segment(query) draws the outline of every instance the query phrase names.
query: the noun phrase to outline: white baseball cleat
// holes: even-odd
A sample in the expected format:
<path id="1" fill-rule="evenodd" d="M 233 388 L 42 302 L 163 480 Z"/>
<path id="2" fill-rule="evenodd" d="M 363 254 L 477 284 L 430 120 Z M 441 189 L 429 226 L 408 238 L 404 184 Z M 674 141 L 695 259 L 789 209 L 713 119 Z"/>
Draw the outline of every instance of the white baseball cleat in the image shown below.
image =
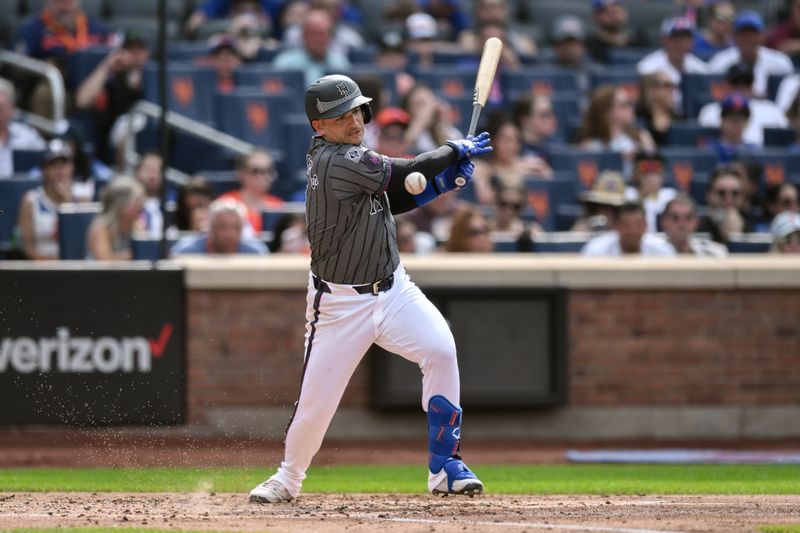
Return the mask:
<path id="1" fill-rule="evenodd" d="M 288 489 L 280 482 L 274 479 L 269 479 L 251 490 L 249 494 L 250 495 L 249 502 L 262 504 L 267 503 L 278 503 L 291 501 L 293 498 Z"/>
<path id="2" fill-rule="evenodd" d="M 436 474 L 429 470 L 428 489 L 431 494 L 446 496 L 450 494 L 455 494 L 466 495 L 470 497 L 483 493 L 483 483 L 466 466 L 459 458 L 449 458 Z"/>

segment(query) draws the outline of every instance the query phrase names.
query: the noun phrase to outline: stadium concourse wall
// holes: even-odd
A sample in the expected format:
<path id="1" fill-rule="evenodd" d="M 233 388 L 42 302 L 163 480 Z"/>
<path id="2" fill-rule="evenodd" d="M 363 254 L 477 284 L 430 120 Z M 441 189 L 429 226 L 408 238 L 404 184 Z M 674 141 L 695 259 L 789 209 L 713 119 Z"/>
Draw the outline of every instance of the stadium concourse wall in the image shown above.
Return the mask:
<path id="1" fill-rule="evenodd" d="M 659 260 L 637 258 L 592 260 L 580 257 L 536 255 L 469 256 L 457 254 L 403 259 L 412 279 L 426 291 L 449 289 L 511 293 L 547 289 L 563 291 L 565 331 L 563 390 L 560 400 L 535 407 L 471 409 L 465 400 L 464 430 L 472 439 L 609 440 L 623 439 L 735 441 L 741 439 L 782 439 L 800 436 L 800 259 L 769 256 L 747 258 Z M 274 256 L 269 258 L 183 258 L 177 263 L 185 268 L 187 347 L 187 423 L 212 434 L 243 435 L 281 439 L 298 393 L 304 348 L 307 258 Z M 376 410 L 372 397 L 376 391 L 369 364 L 363 364 L 355 371 L 327 437 L 339 440 L 419 438 L 426 433 L 420 409 Z M 487 377 L 501 354 L 487 350 L 483 363 Z M 489 328 L 479 334 L 492 337 Z"/>

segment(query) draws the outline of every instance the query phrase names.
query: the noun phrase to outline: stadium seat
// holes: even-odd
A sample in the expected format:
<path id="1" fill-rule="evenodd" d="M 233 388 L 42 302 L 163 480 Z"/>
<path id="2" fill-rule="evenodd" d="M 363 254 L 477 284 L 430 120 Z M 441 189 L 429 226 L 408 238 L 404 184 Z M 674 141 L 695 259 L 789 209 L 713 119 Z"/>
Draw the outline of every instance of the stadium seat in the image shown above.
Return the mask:
<path id="1" fill-rule="evenodd" d="M 562 204 L 555 207 L 555 231 L 570 231 L 575 223 L 583 214 L 583 206 L 579 204 Z"/>
<path id="2" fill-rule="evenodd" d="M 785 181 L 792 181 L 796 183 L 800 180 L 800 153 L 793 153 L 785 149 L 775 148 L 766 148 L 758 153 L 748 154 L 741 160 L 757 162 L 762 168 L 761 182 L 765 185 L 769 185 L 781 183 Z"/>
<path id="3" fill-rule="evenodd" d="M 286 157 L 283 161 L 278 163 L 279 178 L 273 185 L 273 193 L 284 198 L 288 198 L 300 189 L 304 188 L 306 183 L 306 156 L 313 133 L 305 114 L 291 114 L 284 117 L 284 132 L 287 142 L 287 148 Z"/>
<path id="4" fill-rule="evenodd" d="M 13 150 L 12 153 L 13 168 L 16 173 L 23 173 L 28 172 L 32 169 L 41 166 L 44 156 L 45 150 Z"/>
<path id="5" fill-rule="evenodd" d="M 552 95 L 567 91 L 578 92 L 578 82 L 576 74 L 571 71 L 554 67 L 530 67 L 518 71 L 502 73 L 504 90 L 519 93 L 531 91 L 535 93 Z M 475 75 L 473 71 L 472 76 L 473 85 Z M 472 84 L 469 90 L 471 95 Z"/>
<path id="6" fill-rule="evenodd" d="M 105 0 L 82 0 L 81 5 L 81 9 L 85 11 L 89 16 L 96 18 L 102 18 L 105 14 Z M 25 13 L 28 15 L 33 15 L 39 13 L 43 8 L 47 0 L 25 0 L 20 4 L 25 7 Z M 10 0 L 3 0 L 0 3 L 8 2 Z"/>
<path id="7" fill-rule="evenodd" d="M 225 170 L 221 171 L 217 170 L 201 170 L 197 173 L 207 180 L 213 189 L 215 197 L 219 196 L 229 191 L 238 189 L 241 185 L 234 170 Z"/>
<path id="8" fill-rule="evenodd" d="M 160 0 L 138 0 L 134 1 L 126 0 L 104 0 L 108 2 L 108 8 L 109 14 L 113 17 L 157 17 Z M 187 10 L 187 4 L 185 0 L 166 0 L 166 6 L 167 18 L 171 19 L 182 20 Z"/>
<path id="9" fill-rule="evenodd" d="M 622 87 L 632 99 L 638 99 L 640 90 L 639 85 L 639 80 L 640 76 L 633 65 L 627 66 L 619 66 L 611 68 L 597 68 L 592 71 L 590 85 L 592 90 L 603 85 L 614 85 Z"/>
<path id="10" fill-rule="evenodd" d="M 237 69 L 234 76 L 237 89 L 242 88 L 257 89 L 268 95 L 294 95 L 305 94 L 305 76 L 302 70 L 277 70 L 266 64 L 260 63 L 251 65 L 246 65 Z M 300 98 L 290 98 L 288 102 L 293 112 L 304 113 L 304 100 Z"/>
<path id="11" fill-rule="evenodd" d="M 177 63 L 168 64 L 167 77 L 168 105 L 169 110 L 202 122 L 213 123 L 214 117 L 213 97 L 215 92 L 216 81 L 214 71 L 210 68 Z M 144 98 L 150 102 L 160 103 L 157 65 L 149 64 L 144 68 Z"/>
<path id="12" fill-rule="evenodd" d="M 535 219 L 546 231 L 555 231 L 557 226 L 556 221 L 556 215 L 557 207 L 563 205 L 573 205 L 577 203 L 577 187 L 574 180 L 554 179 L 550 180 L 532 179 L 525 179 L 525 186 L 527 193 L 527 203 L 534 213 Z"/>
<path id="13" fill-rule="evenodd" d="M 374 64 L 377 51 L 375 47 L 367 45 L 361 48 L 356 48 L 348 50 L 348 58 L 352 64 L 361 65 L 370 65 Z"/>
<path id="14" fill-rule="evenodd" d="M 157 261 L 163 258 L 161 252 L 161 239 L 139 238 L 134 238 L 131 242 L 133 260 L 142 260 Z M 165 245 L 165 252 L 164 257 L 168 256 L 170 250 L 175 243 L 177 239 L 167 239 Z"/>
<path id="15" fill-rule="evenodd" d="M 107 46 L 98 45 L 82 50 L 76 52 L 68 57 L 68 69 L 70 81 L 69 86 L 76 87 L 87 79 L 94 70 L 108 55 L 111 49 Z"/>
<path id="16" fill-rule="evenodd" d="M 238 89 L 233 92 L 225 94 L 217 94 L 218 110 L 218 118 L 217 122 L 221 130 L 240 139 L 266 149 L 273 153 L 275 158 L 284 158 L 287 145 L 286 136 L 283 127 L 283 119 L 290 107 L 291 97 L 287 94 L 266 94 L 259 89 Z"/>
<path id="17" fill-rule="evenodd" d="M 731 254 L 760 254 L 769 252 L 772 241 L 771 234 L 744 234 L 739 236 L 732 236 L 727 245 L 728 249 Z"/>
<path id="18" fill-rule="evenodd" d="M 61 260 L 81 260 L 87 258 L 87 232 L 93 218 L 102 210 L 99 203 L 84 204 L 76 203 L 62 204 L 59 210 L 58 221 L 59 254 Z"/>
<path id="19" fill-rule="evenodd" d="M 579 253 L 590 237 L 589 234 L 568 232 L 568 233 L 555 232 L 537 236 L 533 240 L 533 251 L 537 253 Z"/>
<path id="20" fill-rule="evenodd" d="M 620 66 L 625 65 L 632 66 L 637 64 L 644 57 L 654 51 L 654 48 L 622 47 L 624 48 L 611 47 L 608 52 L 609 64 L 613 66 Z"/>
<path id="21" fill-rule="evenodd" d="M 684 74 L 681 79 L 681 83 L 684 111 L 684 115 L 688 117 L 697 117 L 702 107 L 709 102 L 723 99 L 728 89 L 724 74 Z"/>
<path id="22" fill-rule="evenodd" d="M 18 175 L 12 178 L 0 179 L 0 250 L 7 250 L 11 241 L 14 229 L 17 224 L 19 206 L 22 198 L 26 192 L 39 186 L 41 182 L 38 178 L 33 178 Z"/>
<path id="23" fill-rule="evenodd" d="M 590 27 L 593 22 L 591 3 L 584 0 L 529 0 L 521 2 L 522 16 L 534 23 L 548 36 L 555 19 L 563 14 L 568 13 L 579 18 L 583 21 L 585 27 Z"/>
<path id="24" fill-rule="evenodd" d="M 476 74 L 474 69 L 466 69 L 450 66 L 439 66 L 429 70 L 421 70 L 416 73 L 416 77 L 418 81 L 430 87 L 436 92 L 442 94 L 444 98 L 472 97 Z"/>
<path id="25" fill-rule="evenodd" d="M 197 60 L 206 56 L 209 50 L 209 46 L 207 42 L 187 41 L 174 41 L 167 44 L 167 57 L 170 62 L 175 61 L 193 63 Z"/>
<path id="26" fill-rule="evenodd" d="M 719 128 L 702 126 L 697 121 L 691 120 L 687 120 L 673 123 L 667 133 L 667 143 L 669 146 L 682 147 L 702 147 L 707 145 L 719 138 Z"/>
<path id="27" fill-rule="evenodd" d="M 688 148 L 666 147 L 660 151 L 667 163 L 667 183 L 687 193 L 691 193 L 694 181 L 701 175 L 706 176 L 711 173 L 718 163 L 717 154 L 697 148 Z"/>
<path id="28" fill-rule="evenodd" d="M 589 151 L 566 147 L 552 150 L 550 154 L 550 160 L 551 166 L 556 173 L 575 180 L 581 189 L 590 189 L 595 178 L 602 170 L 610 170 L 623 171 L 623 159 L 620 152 L 606 151 Z"/>
<path id="29" fill-rule="evenodd" d="M 268 232 L 272 232 L 275 230 L 275 226 L 279 219 L 285 215 L 292 214 L 304 217 L 305 215 L 305 204 L 297 202 L 288 202 L 279 208 L 262 210 L 262 223 L 263 231 Z"/>
<path id="30" fill-rule="evenodd" d="M 795 131 L 791 128 L 778 128 L 764 127 L 764 147 L 787 147 L 793 144 L 796 138 Z"/>

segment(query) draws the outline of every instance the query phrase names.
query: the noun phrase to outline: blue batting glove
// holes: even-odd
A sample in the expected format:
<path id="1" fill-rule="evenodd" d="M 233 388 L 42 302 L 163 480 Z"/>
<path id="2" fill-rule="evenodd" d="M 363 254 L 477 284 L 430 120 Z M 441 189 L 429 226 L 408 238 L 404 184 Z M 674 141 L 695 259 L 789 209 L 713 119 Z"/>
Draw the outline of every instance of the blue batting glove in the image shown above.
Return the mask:
<path id="1" fill-rule="evenodd" d="M 468 159 L 460 159 L 457 163 L 452 165 L 434 178 L 434 183 L 440 194 L 452 190 L 459 190 L 465 187 L 471 182 L 475 165 Z"/>
<path id="2" fill-rule="evenodd" d="M 472 156 L 486 153 L 492 151 L 490 144 L 491 139 L 488 132 L 483 132 L 476 136 L 469 136 L 465 139 L 451 140 L 447 140 L 446 144 L 452 147 L 457 151 L 459 159 L 467 158 Z"/>

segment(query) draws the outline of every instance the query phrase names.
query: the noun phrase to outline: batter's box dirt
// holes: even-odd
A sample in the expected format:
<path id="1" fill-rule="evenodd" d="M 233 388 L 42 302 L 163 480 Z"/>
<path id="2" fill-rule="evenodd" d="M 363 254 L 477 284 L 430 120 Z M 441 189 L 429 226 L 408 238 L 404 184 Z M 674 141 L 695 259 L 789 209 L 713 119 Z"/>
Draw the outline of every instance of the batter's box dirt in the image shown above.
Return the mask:
<path id="1" fill-rule="evenodd" d="M 266 505 L 248 504 L 246 494 L 201 493 L 0 493 L 0 529 L 28 527 L 82 527 L 105 526 L 227 531 L 316 532 L 362 531 L 405 532 L 524 531 L 530 533 L 542 531 L 586 531 L 624 533 L 706 532 L 755 532 L 760 525 L 800 523 L 800 496 L 533 496 L 517 495 L 439 498 L 425 495 L 349 494 L 305 494 L 292 503 Z"/>

